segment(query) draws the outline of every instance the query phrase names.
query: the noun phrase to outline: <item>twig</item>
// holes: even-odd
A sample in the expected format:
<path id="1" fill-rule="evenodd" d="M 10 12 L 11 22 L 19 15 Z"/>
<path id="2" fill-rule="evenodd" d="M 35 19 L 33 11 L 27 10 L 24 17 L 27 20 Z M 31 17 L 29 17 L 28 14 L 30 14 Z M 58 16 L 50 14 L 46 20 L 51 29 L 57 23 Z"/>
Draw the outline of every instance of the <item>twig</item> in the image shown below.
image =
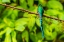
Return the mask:
<path id="1" fill-rule="evenodd" d="M 29 12 L 27 13 L 38 15 L 38 13 L 32 12 L 28 10 L 22 9 L 24 8 L 19 8 L 12 6 L 5 4 L 0 4 L 0 5 L 8 7 L 15 9 L 20 10 L 24 12 Z M 63 22 L 64 22 L 64 20 L 60 20 L 60 19 L 54 17 L 48 16 L 45 14 L 43 14 L 43 16 L 51 19 L 57 20 Z"/>

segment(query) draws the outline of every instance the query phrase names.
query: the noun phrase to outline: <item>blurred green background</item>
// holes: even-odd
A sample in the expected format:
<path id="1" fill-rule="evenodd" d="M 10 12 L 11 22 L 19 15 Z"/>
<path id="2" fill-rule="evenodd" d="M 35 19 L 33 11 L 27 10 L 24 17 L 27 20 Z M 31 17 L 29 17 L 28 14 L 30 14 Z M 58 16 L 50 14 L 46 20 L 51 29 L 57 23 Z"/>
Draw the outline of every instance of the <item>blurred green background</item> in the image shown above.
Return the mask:
<path id="1" fill-rule="evenodd" d="M 0 42 L 64 42 L 64 22 L 60 22 L 60 21 L 48 18 L 47 18 L 43 16 L 42 21 L 43 19 L 43 24 L 42 24 L 44 28 L 44 32 L 45 38 L 42 38 L 40 27 L 40 25 L 39 16 L 34 14 L 31 14 L 27 12 L 23 12 L 19 10 L 7 7 L 0 5 Z M 59 19 L 64 20 L 64 0 L 0 0 L 0 4 L 6 4 L 17 7 L 18 8 L 22 8 L 30 11 L 35 12 L 37 13 L 37 9 L 39 4 L 43 4 L 42 5 L 44 9 L 44 14 L 45 14 L 52 17 L 57 17 Z"/>

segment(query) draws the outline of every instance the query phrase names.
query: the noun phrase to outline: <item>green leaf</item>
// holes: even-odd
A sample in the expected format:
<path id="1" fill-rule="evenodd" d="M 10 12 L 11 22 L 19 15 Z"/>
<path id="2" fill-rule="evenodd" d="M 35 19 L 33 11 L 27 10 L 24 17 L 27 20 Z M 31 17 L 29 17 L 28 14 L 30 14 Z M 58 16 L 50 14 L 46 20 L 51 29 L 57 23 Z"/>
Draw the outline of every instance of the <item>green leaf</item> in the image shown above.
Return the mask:
<path id="1" fill-rule="evenodd" d="M 39 0 L 39 4 L 43 4 L 41 5 L 46 6 L 46 0 Z"/>
<path id="2" fill-rule="evenodd" d="M 62 23 L 59 23 L 59 25 L 55 26 L 55 31 L 59 32 L 58 33 L 62 32 Z"/>
<path id="3" fill-rule="evenodd" d="M 2 36 L 5 32 L 6 34 L 7 29 L 6 27 L 6 29 L 0 32 L 0 36 Z"/>
<path id="4" fill-rule="evenodd" d="M 49 9 L 61 10 L 63 10 L 63 8 L 62 4 L 58 1 L 48 1 L 47 6 Z"/>
<path id="5" fill-rule="evenodd" d="M 34 33 L 30 33 L 30 38 L 32 41 L 33 42 L 37 42 L 37 38 Z"/>
<path id="6" fill-rule="evenodd" d="M 10 27 L 14 27 L 14 23 L 9 19 L 8 18 L 4 18 L 3 20 L 6 25 Z"/>
<path id="7" fill-rule="evenodd" d="M 36 18 L 36 23 L 40 28 L 40 22 L 39 18 Z"/>
<path id="8" fill-rule="evenodd" d="M 0 25 L 0 29 L 4 28 L 6 25 L 7 24 L 1 23 Z"/>
<path id="9" fill-rule="evenodd" d="M 38 33 L 37 34 L 37 39 L 39 40 L 40 39 L 41 41 L 42 37 L 42 33 L 40 32 Z"/>
<path id="10" fill-rule="evenodd" d="M 20 2 L 19 2 L 22 8 L 27 9 L 27 2 L 24 0 L 20 0 Z"/>
<path id="11" fill-rule="evenodd" d="M 24 17 L 30 18 L 31 17 L 36 17 L 36 15 L 34 14 L 28 14 L 28 12 L 25 12 L 23 16 Z"/>
<path id="12" fill-rule="evenodd" d="M 21 31 L 21 32 L 25 30 L 25 27 L 23 25 L 19 25 L 15 27 L 15 30 L 20 31 Z"/>
<path id="13" fill-rule="evenodd" d="M 35 18 L 34 17 L 30 17 L 29 20 L 28 25 L 28 29 L 29 27 L 30 31 L 32 30 L 35 24 Z"/>
<path id="14" fill-rule="evenodd" d="M 3 12 L 4 7 L 5 6 L 0 5 L 0 14 L 1 12 L 2 10 Z"/>
<path id="15" fill-rule="evenodd" d="M 21 18 L 15 21 L 15 26 L 21 25 L 24 26 L 27 24 L 28 20 L 28 18 Z"/>
<path id="16" fill-rule="evenodd" d="M 27 27 L 27 20 L 28 22 L 27 18 L 22 18 L 18 19 L 15 23 L 15 29 L 19 31 L 24 31 L 25 27 L 26 25 Z"/>
<path id="17" fill-rule="evenodd" d="M 22 39 L 25 39 L 26 42 L 29 42 L 29 36 L 28 31 L 25 30 L 24 33 L 23 31 L 21 37 L 22 35 Z"/>
<path id="18" fill-rule="evenodd" d="M 13 9 L 8 7 L 3 11 L 3 14 L 2 12 L 3 17 L 10 17 L 11 13 L 12 15 Z"/>
<path id="19" fill-rule="evenodd" d="M 59 0 L 48 0 L 51 1 L 61 1 Z"/>
<path id="20" fill-rule="evenodd" d="M 64 38 L 64 34 L 63 34 L 58 38 L 60 39 Z"/>
<path id="21" fill-rule="evenodd" d="M 3 3 L 7 2 L 10 3 L 10 0 L 2 0 Z"/>
<path id="22" fill-rule="evenodd" d="M 16 3 L 16 0 L 14 0 L 12 1 Z"/>
<path id="23" fill-rule="evenodd" d="M 7 29 L 4 42 L 11 42 L 11 35 L 10 34 L 12 30 L 10 27 L 7 27 Z"/>
<path id="24" fill-rule="evenodd" d="M 51 35 L 45 35 L 45 38 L 48 40 L 52 40 L 56 38 L 57 34 L 58 33 L 55 32 L 51 33 Z M 47 32 L 46 31 L 46 33 L 47 33 Z"/>
<path id="25" fill-rule="evenodd" d="M 60 18 L 58 19 L 64 20 L 64 16 L 63 12 L 60 12 L 58 16 Z"/>
<path id="26" fill-rule="evenodd" d="M 59 13 L 59 11 L 54 9 L 48 9 L 46 12 L 47 15 L 53 16 L 57 17 L 57 16 Z"/>
<path id="27" fill-rule="evenodd" d="M 12 36 L 12 42 L 17 42 L 16 37 L 16 32 L 14 31 L 13 30 L 11 34 Z"/>
<path id="28" fill-rule="evenodd" d="M 28 0 L 28 4 L 30 7 L 31 9 L 34 3 L 34 0 Z"/>
<path id="29" fill-rule="evenodd" d="M 18 17 L 18 10 L 13 10 L 11 17 L 13 21 L 14 20 Z"/>
<path id="30" fill-rule="evenodd" d="M 0 5 L 2 2 L 2 0 L 0 0 Z"/>
<path id="31" fill-rule="evenodd" d="M 55 32 L 55 27 L 58 25 L 52 24 L 50 26 L 44 29 L 45 36 L 47 40 L 52 40 L 56 38 L 57 34 L 56 30 Z"/>

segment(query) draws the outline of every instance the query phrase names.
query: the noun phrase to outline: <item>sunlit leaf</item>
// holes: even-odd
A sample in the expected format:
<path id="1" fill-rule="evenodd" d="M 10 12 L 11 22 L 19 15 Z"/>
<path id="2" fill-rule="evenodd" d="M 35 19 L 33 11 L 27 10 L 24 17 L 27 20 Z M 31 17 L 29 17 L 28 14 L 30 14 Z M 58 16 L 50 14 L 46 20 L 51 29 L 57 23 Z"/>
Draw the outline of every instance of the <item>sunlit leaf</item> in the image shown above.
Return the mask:
<path id="1" fill-rule="evenodd" d="M 27 27 L 27 20 L 28 22 L 27 18 L 22 18 L 18 19 L 15 23 L 15 29 L 19 31 L 24 31 L 25 27 L 26 25 Z"/>
<path id="2" fill-rule="evenodd" d="M 46 6 L 46 0 L 39 0 L 39 3 L 43 5 L 44 6 Z"/>
<path id="3" fill-rule="evenodd" d="M 12 42 L 17 42 L 16 37 L 16 32 L 14 31 L 13 30 L 11 34 L 12 36 Z"/>
<path id="4" fill-rule="evenodd" d="M 53 9 L 59 10 L 63 10 L 63 8 L 62 4 L 58 1 L 48 1 L 47 6 L 48 8 Z"/>
<path id="5" fill-rule="evenodd" d="M 46 12 L 47 15 L 54 16 L 56 17 L 59 13 L 59 11 L 57 10 L 52 9 L 48 9 Z"/>
<path id="6" fill-rule="evenodd" d="M 20 31 L 21 31 L 21 32 L 25 30 L 25 27 L 24 26 L 20 24 L 21 25 L 19 25 L 15 27 L 15 30 Z"/>
<path id="7" fill-rule="evenodd" d="M 31 17 L 29 18 L 28 27 L 30 30 L 31 31 L 35 24 L 35 18 L 33 17 Z"/>
<path id="8" fill-rule="evenodd" d="M 28 18 L 21 18 L 17 20 L 16 19 L 15 26 L 22 25 L 26 25 L 28 21 Z"/>
<path id="9" fill-rule="evenodd" d="M 7 26 L 14 27 L 14 23 L 9 19 L 8 18 L 4 18 L 3 20 L 4 22 Z"/>
<path id="10" fill-rule="evenodd" d="M 2 36 L 5 32 L 6 34 L 7 29 L 6 27 L 6 29 L 0 32 L 0 36 Z"/>
<path id="11" fill-rule="evenodd" d="M 7 24 L 1 23 L 0 25 L 0 29 L 4 28 L 6 25 Z"/>
<path id="12" fill-rule="evenodd" d="M 3 0 L 1 1 L 5 3 L 6 2 L 10 3 L 10 0 Z"/>
<path id="13" fill-rule="evenodd" d="M 12 30 L 10 27 L 7 27 L 7 29 L 4 42 L 11 42 L 11 35 L 10 34 Z"/>
<path id="14" fill-rule="evenodd" d="M 34 0 L 28 0 L 28 4 L 30 7 L 31 8 L 33 6 L 34 2 Z"/>
<path id="15" fill-rule="evenodd" d="M 2 2 L 2 0 L 0 0 L 0 5 Z"/>
<path id="16" fill-rule="evenodd" d="M 38 18 L 36 18 L 36 23 L 40 28 L 40 19 Z"/>
<path id="17" fill-rule="evenodd" d="M 58 16 L 60 18 L 58 19 L 64 20 L 64 16 L 63 12 L 60 12 Z"/>

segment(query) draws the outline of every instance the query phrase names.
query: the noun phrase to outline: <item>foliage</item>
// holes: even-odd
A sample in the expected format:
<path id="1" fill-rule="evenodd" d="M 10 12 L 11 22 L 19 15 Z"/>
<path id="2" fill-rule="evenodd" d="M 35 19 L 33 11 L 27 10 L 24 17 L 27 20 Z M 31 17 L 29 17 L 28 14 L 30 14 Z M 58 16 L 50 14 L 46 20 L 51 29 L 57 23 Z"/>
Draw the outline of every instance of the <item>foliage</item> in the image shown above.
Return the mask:
<path id="1" fill-rule="evenodd" d="M 63 40 L 61 39 L 64 38 L 64 32 L 63 34 L 64 30 L 64 22 L 62 22 L 48 18 L 44 17 L 45 16 L 42 17 L 43 23 L 42 24 L 44 29 L 45 41 L 44 40 L 42 37 L 40 27 L 40 20 L 38 19 L 40 19 L 38 15 L 27 13 L 29 12 L 23 12 L 19 10 L 7 7 L 0 5 L 0 38 L 1 38 L 0 42 L 48 42 L 50 40 L 54 41 L 56 38 L 56 40 L 59 39 Z M 38 0 L 40 1 L 37 0 L 35 4 L 35 0 L 0 0 L 1 5 L 2 4 L 6 4 L 20 8 L 25 8 L 23 9 L 29 10 L 33 12 L 37 12 L 38 5 L 36 4 L 42 4 L 44 8 L 44 13 L 49 16 L 56 17 L 62 20 L 64 20 L 64 12 L 63 7 L 64 7 L 60 1 L 61 0 L 48 0 L 50 1 L 44 0 Z M 61 36 L 59 36 L 57 35 L 61 34 Z M 56 37 L 58 36 L 58 38 Z M 38 2 L 40 3 L 37 3 Z"/>

